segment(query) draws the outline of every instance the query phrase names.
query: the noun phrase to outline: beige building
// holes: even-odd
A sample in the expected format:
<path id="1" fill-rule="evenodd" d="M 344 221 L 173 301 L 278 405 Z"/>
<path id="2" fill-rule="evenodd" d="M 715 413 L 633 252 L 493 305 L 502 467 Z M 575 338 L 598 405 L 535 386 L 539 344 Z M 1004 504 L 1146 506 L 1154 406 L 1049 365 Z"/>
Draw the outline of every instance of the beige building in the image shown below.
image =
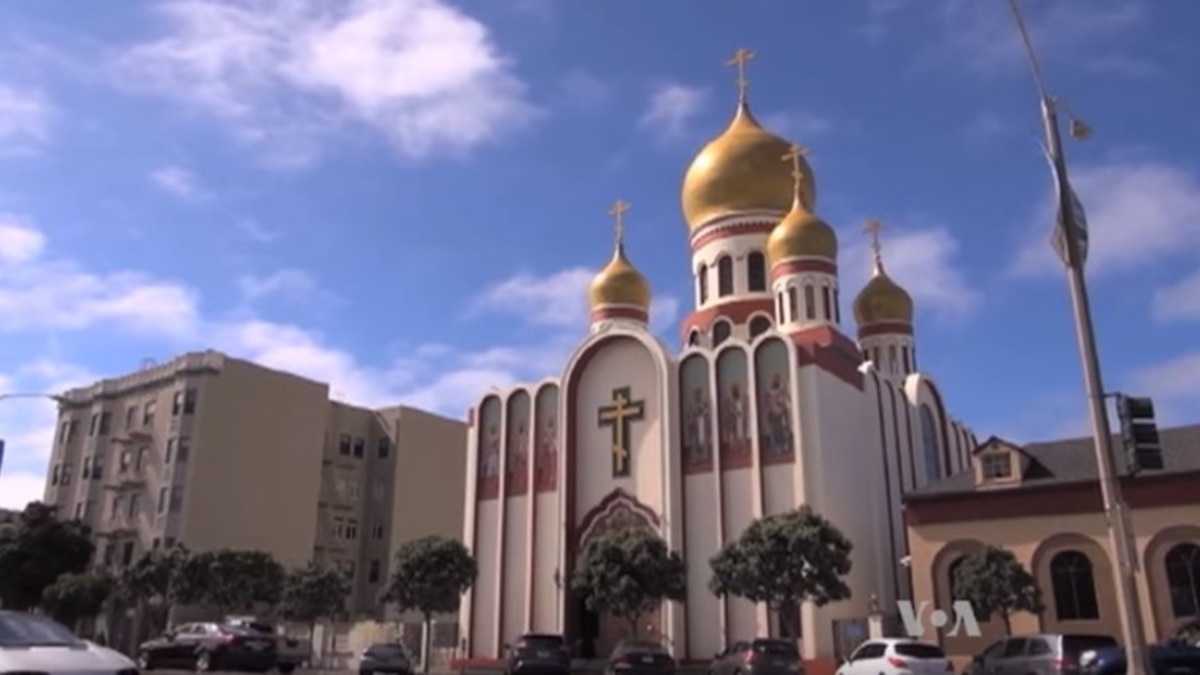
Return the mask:
<path id="1" fill-rule="evenodd" d="M 315 560 L 353 573 L 356 589 L 351 611 L 359 615 L 374 612 L 396 548 L 405 541 L 428 533 L 460 538 L 463 515 L 466 424 L 407 407 L 372 410 L 329 400 L 329 385 L 207 350 L 64 393 L 44 501 L 88 523 L 96 534 L 98 560 L 116 567 L 128 565 L 149 549 L 180 543 L 195 551 L 226 549 L 265 550 L 291 568 Z"/>
<path id="2" fill-rule="evenodd" d="M 954 565 L 966 555 L 989 543 L 1010 550 L 1038 578 L 1046 610 L 1039 616 L 1019 614 L 1012 618 L 1012 633 L 1061 632 L 1105 634 L 1122 639 L 1106 520 L 1102 508 L 1091 439 L 1080 439 L 1020 446 L 993 437 L 975 450 L 972 469 L 908 494 L 905 507 L 915 602 L 927 601 L 930 608 L 949 608 L 952 602 L 951 581 Z M 1130 508 L 1138 565 L 1138 590 L 1147 639 L 1154 642 L 1170 637 L 1185 620 L 1200 616 L 1200 424 L 1161 431 L 1165 468 L 1121 477 L 1123 495 Z M 995 619 L 981 624 L 983 638 L 938 634 L 948 653 L 964 659 L 978 653 L 1005 631 L 1001 622 Z"/>

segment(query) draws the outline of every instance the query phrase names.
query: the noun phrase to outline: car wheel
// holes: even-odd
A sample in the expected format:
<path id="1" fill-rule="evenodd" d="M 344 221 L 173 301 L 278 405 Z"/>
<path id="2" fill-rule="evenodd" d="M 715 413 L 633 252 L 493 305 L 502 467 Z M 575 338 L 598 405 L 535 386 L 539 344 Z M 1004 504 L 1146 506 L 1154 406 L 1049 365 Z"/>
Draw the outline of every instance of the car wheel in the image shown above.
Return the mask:
<path id="1" fill-rule="evenodd" d="M 141 651 L 138 656 L 137 663 L 139 669 L 145 671 L 154 670 L 154 663 L 149 653 L 145 651 Z"/>
<path id="2" fill-rule="evenodd" d="M 196 656 L 195 669 L 198 672 L 210 672 L 213 668 L 211 656 L 210 652 L 201 652 Z"/>

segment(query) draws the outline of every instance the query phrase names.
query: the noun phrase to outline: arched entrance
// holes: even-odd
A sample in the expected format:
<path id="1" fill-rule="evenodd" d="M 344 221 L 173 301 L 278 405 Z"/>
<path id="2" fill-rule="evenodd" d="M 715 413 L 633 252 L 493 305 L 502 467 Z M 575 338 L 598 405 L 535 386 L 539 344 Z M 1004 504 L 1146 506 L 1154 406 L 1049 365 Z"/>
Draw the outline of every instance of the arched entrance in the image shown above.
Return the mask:
<path id="1" fill-rule="evenodd" d="M 635 499 L 622 491 L 618 490 L 611 494 L 584 518 L 577 544 L 579 556 L 590 541 L 612 531 L 626 529 L 645 529 L 658 534 L 658 519 L 653 512 Z M 633 628 L 627 620 L 607 614 L 598 615 L 587 608 L 586 597 L 577 596 L 575 600 L 577 604 L 579 636 L 582 643 L 581 650 L 585 656 L 593 655 L 597 658 L 606 658 L 620 640 L 633 637 Z M 636 638 L 656 641 L 662 638 L 662 618 L 660 608 L 639 618 Z"/>

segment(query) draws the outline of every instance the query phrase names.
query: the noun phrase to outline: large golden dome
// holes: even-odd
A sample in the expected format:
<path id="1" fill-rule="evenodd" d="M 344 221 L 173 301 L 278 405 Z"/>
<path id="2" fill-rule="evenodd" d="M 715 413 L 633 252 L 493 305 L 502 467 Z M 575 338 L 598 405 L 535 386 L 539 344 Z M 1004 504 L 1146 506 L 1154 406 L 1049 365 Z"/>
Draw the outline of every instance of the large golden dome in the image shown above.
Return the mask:
<path id="1" fill-rule="evenodd" d="M 838 242 L 836 234 L 832 227 L 806 209 L 800 199 L 796 198 L 793 202 L 792 208 L 771 232 L 768 239 L 767 248 L 770 266 L 790 258 L 815 256 L 836 260 L 838 251 Z"/>
<path id="2" fill-rule="evenodd" d="M 728 127 L 700 151 L 687 170 L 682 187 L 682 209 L 690 229 L 694 230 L 711 218 L 740 211 L 765 209 L 786 212 L 792 204 L 794 191 L 792 167 L 780 160 L 792 148 L 789 142 L 763 129 L 743 100 Z M 802 193 L 804 206 L 811 211 L 815 206 L 815 185 L 807 162 L 801 159 L 803 177 Z"/>
<path id="3" fill-rule="evenodd" d="M 884 272 L 881 265 L 877 263 L 873 276 L 859 293 L 853 304 L 853 311 L 859 328 L 870 324 L 899 322 L 911 325 L 914 313 L 914 304 L 910 295 Z"/>
<path id="4" fill-rule="evenodd" d="M 589 296 L 592 310 L 607 305 L 633 306 L 648 311 L 650 306 L 651 294 L 648 282 L 630 263 L 624 254 L 624 245 L 618 244 L 608 265 L 595 276 L 589 288 Z"/>

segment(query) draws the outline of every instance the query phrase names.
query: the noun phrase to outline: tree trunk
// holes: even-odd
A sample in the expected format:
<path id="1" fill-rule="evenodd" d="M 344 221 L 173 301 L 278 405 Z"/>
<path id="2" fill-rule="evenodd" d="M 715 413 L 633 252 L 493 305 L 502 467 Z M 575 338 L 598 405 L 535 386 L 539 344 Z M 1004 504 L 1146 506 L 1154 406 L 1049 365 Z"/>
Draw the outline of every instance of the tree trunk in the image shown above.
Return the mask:
<path id="1" fill-rule="evenodd" d="M 1010 616 L 1008 612 L 1002 612 L 1000 613 L 1000 617 L 1005 629 L 1005 635 L 1012 636 L 1011 621 Z"/>
<path id="2" fill-rule="evenodd" d="M 629 618 L 630 623 L 632 631 L 631 636 L 632 639 L 637 640 L 639 636 L 638 624 L 640 619 L 641 614 L 635 614 Z"/>
<path id="3" fill-rule="evenodd" d="M 424 616 L 422 640 L 422 673 L 429 673 L 431 657 L 432 633 L 433 628 L 432 621 L 432 614 L 426 612 Z"/>

